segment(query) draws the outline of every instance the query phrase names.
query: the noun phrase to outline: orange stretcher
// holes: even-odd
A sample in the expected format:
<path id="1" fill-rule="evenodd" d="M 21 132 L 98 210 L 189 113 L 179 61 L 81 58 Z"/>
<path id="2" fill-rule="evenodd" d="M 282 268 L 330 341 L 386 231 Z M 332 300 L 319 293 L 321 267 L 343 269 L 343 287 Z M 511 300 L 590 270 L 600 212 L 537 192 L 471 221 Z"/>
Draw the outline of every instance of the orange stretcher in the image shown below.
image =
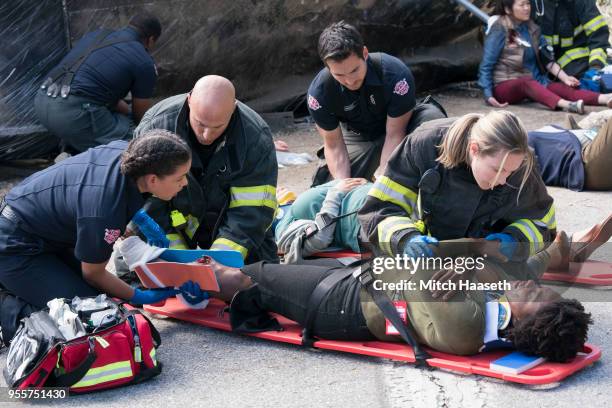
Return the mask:
<path id="1" fill-rule="evenodd" d="M 493 351 L 471 356 L 459 356 L 440 352 L 426 348 L 432 357 L 427 362 L 429 366 L 440 368 L 456 372 L 473 374 L 496 378 L 515 383 L 534 385 L 554 384 L 592 364 L 601 357 L 601 351 L 597 346 L 586 344 L 582 353 L 578 354 L 573 361 L 566 363 L 557 363 L 545 362 L 520 374 L 513 375 L 492 370 L 489 366 L 491 362 L 509 353 L 511 351 Z M 189 309 L 176 299 L 172 298 L 167 300 L 163 306 L 145 306 L 145 310 L 154 314 L 162 315 L 208 327 L 227 331 L 231 331 L 228 313 L 221 313 L 226 305 L 217 299 L 211 300 L 207 308 L 202 310 Z M 345 341 L 319 340 L 314 343 L 314 347 L 321 349 L 339 351 L 376 357 L 411 363 L 415 363 L 415 357 L 411 347 L 404 343 L 373 341 L 361 342 Z M 302 329 L 298 324 L 279 315 L 274 315 L 285 330 L 281 331 L 271 331 L 249 334 L 249 336 L 286 343 L 301 345 L 302 341 L 301 335 Z"/>
<path id="2" fill-rule="evenodd" d="M 593 286 L 599 288 L 612 288 L 612 263 L 596 261 L 587 261 L 583 263 L 570 263 L 570 267 L 568 272 L 561 272 L 550 270 L 543 274 L 541 280 Z"/>

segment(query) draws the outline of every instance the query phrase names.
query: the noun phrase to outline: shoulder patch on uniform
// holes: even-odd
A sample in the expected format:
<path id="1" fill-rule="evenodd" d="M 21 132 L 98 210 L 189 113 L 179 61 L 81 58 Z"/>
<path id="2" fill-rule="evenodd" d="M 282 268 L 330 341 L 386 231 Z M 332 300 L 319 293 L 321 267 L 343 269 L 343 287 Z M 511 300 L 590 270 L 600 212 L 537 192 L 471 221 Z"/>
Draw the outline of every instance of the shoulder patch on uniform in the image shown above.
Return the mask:
<path id="1" fill-rule="evenodd" d="M 393 93 L 402 96 L 407 94 L 410 88 L 405 78 L 403 78 L 403 79 L 397 82 L 394 87 Z"/>
<path id="2" fill-rule="evenodd" d="M 319 103 L 318 100 L 311 95 L 309 93 L 308 98 L 308 104 L 309 108 L 315 111 L 321 108 L 322 107 Z"/>
<path id="3" fill-rule="evenodd" d="M 121 233 L 122 232 L 118 229 L 105 229 L 104 239 L 108 244 L 112 244 L 120 237 Z"/>

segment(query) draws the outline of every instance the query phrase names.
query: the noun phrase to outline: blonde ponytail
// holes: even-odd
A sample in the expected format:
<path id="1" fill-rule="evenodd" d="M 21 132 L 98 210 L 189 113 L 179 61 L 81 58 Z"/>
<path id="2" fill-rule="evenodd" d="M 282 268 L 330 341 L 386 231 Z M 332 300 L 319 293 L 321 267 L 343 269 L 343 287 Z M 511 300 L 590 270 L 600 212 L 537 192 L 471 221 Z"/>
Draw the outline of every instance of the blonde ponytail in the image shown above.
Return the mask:
<path id="1" fill-rule="evenodd" d="M 448 130 L 440 147 L 440 155 L 436 160 L 446 168 L 453 168 L 468 162 L 468 148 L 473 126 L 484 116 L 481 114 L 471 113 L 463 116 L 454 122 Z"/>
<path id="2" fill-rule="evenodd" d="M 494 110 L 485 115 L 472 113 L 465 115 L 457 120 L 449 129 L 440 147 L 440 154 L 437 161 L 447 168 L 453 168 L 463 164 L 469 165 L 469 143 L 474 140 L 478 145 L 480 154 L 489 156 L 505 151 L 504 164 L 509 154 L 517 153 L 526 156 L 523 164 L 524 174 L 519 189 L 519 196 L 534 168 L 534 156 L 528 144 L 527 131 L 518 117 L 511 112 L 502 110 Z"/>

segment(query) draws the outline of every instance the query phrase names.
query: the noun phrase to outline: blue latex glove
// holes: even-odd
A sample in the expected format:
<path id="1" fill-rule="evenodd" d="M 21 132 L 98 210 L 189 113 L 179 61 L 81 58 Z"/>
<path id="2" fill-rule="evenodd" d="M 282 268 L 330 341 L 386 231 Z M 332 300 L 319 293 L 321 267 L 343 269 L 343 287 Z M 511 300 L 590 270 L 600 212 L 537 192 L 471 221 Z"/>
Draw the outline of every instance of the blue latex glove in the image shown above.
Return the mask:
<path id="1" fill-rule="evenodd" d="M 152 304 L 160 302 L 179 293 L 179 290 L 172 288 L 164 288 L 160 289 L 149 289 L 147 290 L 135 289 L 134 294 L 130 300 L 129 298 L 129 302 L 137 305 Z"/>
<path id="2" fill-rule="evenodd" d="M 167 241 L 167 237 L 164 241 L 164 239 L 158 239 L 160 240 L 155 239 L 151 240 L 147 240 L 147 243 L 150 245 L 161 248 L 168 248 L 169 246 L 169 241 Z"/>
<path id="3" fill-rule="evenodd" d="M 416 235 L 411 238 L 404 246 L 403 254 L 411 258 L 415 258 L 424 256 L 429 257 L 433 256 L 433 251 L 430 245 L 438 246 L 438 240 L 433 237 L 422 235 Z"/>
<path id="4" fill-rule="evenodd" d="M 500 241 L 500 248 L 499 250 L 508 260 L 511 259 L 515 252 L 517 247 L 517 242 L 510 234 L 504 233 L 493 233 L 485 237 L 486 240 L 491 241 Z"/>
<path id="5" fill-rule="evenodd" d="M 156 221 L 149 216 L 144 209 L 140 209 L 133 217 L 132 220 L 147 239 L 147 244 L 162 248 L 168 248 L 170 243 L 163 230 Z"/>
<path id="6" fill-rule="evenodd" d="M 210 297 L 208 292 L 202 290 L 197 282 L 187 281 L 179 288 L 180 292 L 188 303 L 195 305 L 200 303 Z"/>

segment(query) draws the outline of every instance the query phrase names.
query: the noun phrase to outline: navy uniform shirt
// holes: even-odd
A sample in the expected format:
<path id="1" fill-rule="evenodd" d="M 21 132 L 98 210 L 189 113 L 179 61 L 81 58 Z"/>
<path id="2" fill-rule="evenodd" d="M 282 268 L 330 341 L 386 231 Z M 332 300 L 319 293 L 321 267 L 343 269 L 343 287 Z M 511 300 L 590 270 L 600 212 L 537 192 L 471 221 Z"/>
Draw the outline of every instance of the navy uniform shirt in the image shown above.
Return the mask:
<path id="1" fill-rule="evenodd" d="M 384 135 L 386 131 L 386 117 L 398 117 L 412 110 L 416 104 L 414 79 L 410 70 L 402 61 L 393 56 L 382 53 L 382 69 L 383 79 L 379 77 L 372 64 L 371 57 L 367 58 L 367 73 L 361 89 L 356 91 L 350 91 L 338 82 L 334 80 L 342 95 L 344 118 L 338 118 L 335 113 L 340 110 L 329 106 L 334 99 L 326 95 L 325 79 L 327 75 L 328 68 L 322 69 L 312 82 L 308 91 L 308 109 L 316 124 L 323 129 L 329 131 L 336 129 L 341 121 L 346 123 L 349 129 L 359 133 L 377 136 Z M 366 85 L 381 86 L 381 83 L 384 89 L 384 102 L 386 107 L 381 114 L 375 115 L 368 107 L 368 101 L 371 96 L 361 92 Z"/>
<path id="2" fill-rule="evenodd" d="M 112 45 L 93 51 L 77 71 L 71 85 L 71 94 L 90 97 L 101 104 L 109 106 L 115 106 L 117 102 L 131 92 L 133 98 L 147 99 L 152 97 L 157 77 L 154 61 L 140 41 L 138 33 L 133 29 L 128 27 L 109 34 L 103 42 L 118 38 L 130 40 Z M 86 34 L 64 58 L 60 64 L 61 65 L 67 60 L 72 60 L 74 55 L 87 48 L 95 39 L 100 30 Z"/>
<path id="3" fill-rule="evenodd" d="M 7 203 L 19 216 L 23 222 L 22 229 L 44 240 L 50 250 L 66 248 L 74 248 L 75 257 L 83 262 L 100 263 L 109 259 L 114 242 L 125 232 L 125 228 L 132 217 L 144 204 L 143 196 L 138 190 L 135 182 L 120 173 L 120 158 L 127 145 L 126 141 L 116 141 L 109 144 L 96 147 L 34 174 L 12 189 L 5 198 Z"/>

